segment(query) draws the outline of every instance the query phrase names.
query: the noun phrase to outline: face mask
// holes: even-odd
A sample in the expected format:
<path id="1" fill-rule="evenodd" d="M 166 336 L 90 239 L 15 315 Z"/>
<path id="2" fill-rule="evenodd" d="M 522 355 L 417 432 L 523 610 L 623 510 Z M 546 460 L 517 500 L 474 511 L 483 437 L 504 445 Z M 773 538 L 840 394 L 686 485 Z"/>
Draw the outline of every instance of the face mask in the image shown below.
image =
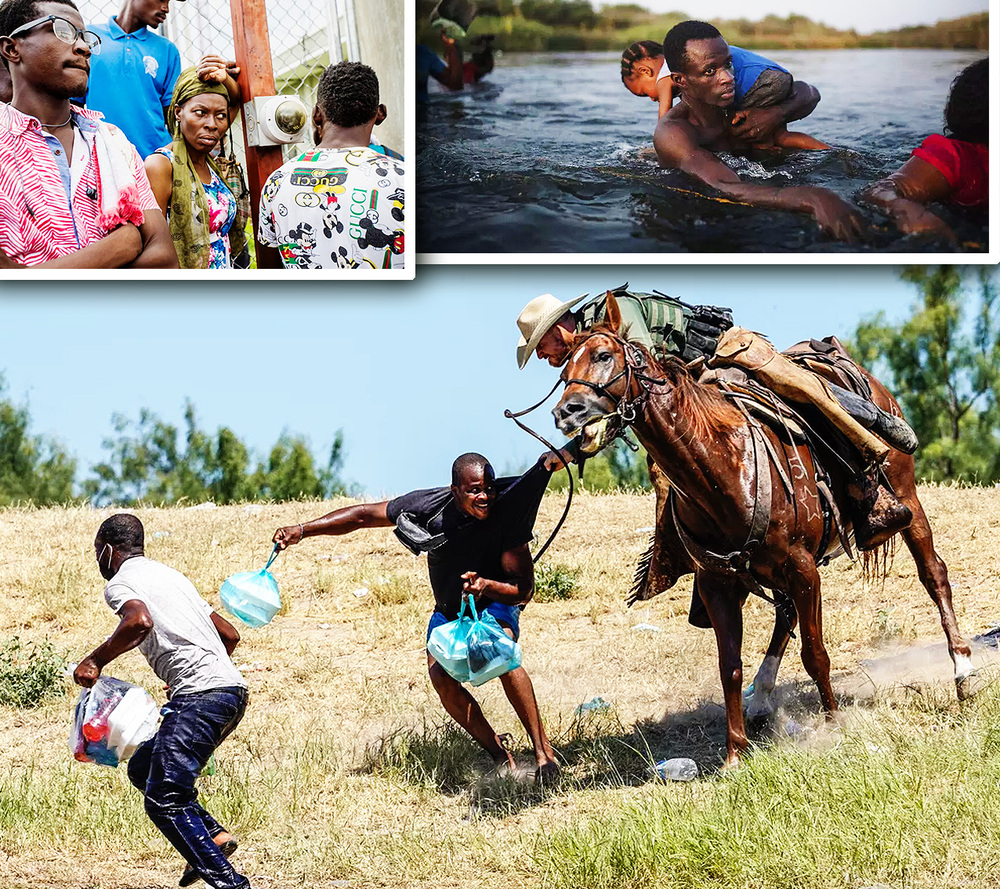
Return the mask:
<path id="1" fill-rule="evenodd" d="M 98 557 L 98 564 L 99 570 L 103 578 L 110 581 L 114 576 L 115 573 L 112 568 L 112 563 L 114 552 L 113 548 L 110 544 L 106 544 Z M 107 558 L 105 562 L 105 554 L 107 554 Z"/>

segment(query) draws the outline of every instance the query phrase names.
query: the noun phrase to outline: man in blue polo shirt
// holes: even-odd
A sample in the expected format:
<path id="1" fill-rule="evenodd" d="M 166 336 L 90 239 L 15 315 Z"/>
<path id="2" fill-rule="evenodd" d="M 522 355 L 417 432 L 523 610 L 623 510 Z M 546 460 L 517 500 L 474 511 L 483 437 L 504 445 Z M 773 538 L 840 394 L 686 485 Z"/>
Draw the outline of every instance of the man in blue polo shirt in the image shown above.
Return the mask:
<path id="1" fill-rule="evenodd" d="M 88 27 L 101 37 L 101 53 L 92 57 L 86 106 L 104 114 L 106 120 L 121 129 L 143 159 L 172 141 L 165 122 L 164 110 L 170 106 L 174 86 L 181 69 L 180 53 L 172 42 L 152 31 L 165 21 L 171 0 L 124 0 L 123 9 L 106 24 L 95 24 Z"/>

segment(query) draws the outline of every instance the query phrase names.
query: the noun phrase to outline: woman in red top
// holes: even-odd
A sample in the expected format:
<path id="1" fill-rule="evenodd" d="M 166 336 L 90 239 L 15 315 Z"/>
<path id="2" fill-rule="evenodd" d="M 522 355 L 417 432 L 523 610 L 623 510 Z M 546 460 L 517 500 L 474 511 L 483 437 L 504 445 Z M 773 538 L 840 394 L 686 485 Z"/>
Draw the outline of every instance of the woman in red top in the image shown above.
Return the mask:
<path id="1" fill-rule="evenodd" d="M 949 226 L 923 206 L 931 202 L 946 202 L 963 206 L 986 206 L 988 200 L 988 58 L 976 62 L 964 69 L 952 84 L 945 110 L 945 135 L 930 135 L 912 153 L 911 158 L 893 174 L 869 187 L 863 198 L 884 210 L 904 233 L 925 233 L 954 240 L 955 236 Z"/>

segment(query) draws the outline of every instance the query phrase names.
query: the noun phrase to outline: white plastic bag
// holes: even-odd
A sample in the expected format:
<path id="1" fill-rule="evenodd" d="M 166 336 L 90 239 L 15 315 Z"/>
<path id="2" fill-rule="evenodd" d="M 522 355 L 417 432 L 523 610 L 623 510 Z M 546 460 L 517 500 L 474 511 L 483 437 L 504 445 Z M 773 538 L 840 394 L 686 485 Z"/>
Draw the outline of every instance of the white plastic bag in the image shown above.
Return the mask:
<path id="1" fill-rule="evenodd" d="M 69 739 L 69 747 L 76 760 L 114 767 L 128 759 L 139 745 L 154 735 L 159 723 L 159 707 L 150 695 L 140 687 L 116 678 L 101 676 L 90 689 L 82 689 L 75 708 Z"/>

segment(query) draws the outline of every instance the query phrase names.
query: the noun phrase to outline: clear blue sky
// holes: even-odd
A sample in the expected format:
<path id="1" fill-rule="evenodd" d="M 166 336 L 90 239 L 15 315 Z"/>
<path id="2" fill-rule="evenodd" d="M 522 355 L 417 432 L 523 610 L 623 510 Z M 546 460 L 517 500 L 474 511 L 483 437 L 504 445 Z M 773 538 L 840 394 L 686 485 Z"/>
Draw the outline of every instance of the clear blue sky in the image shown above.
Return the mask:
<path id="1" fill-rule="evenodd" d="M 968 14 L 988 11 L 988 0 L 951 0 L 945 4 L 937 0 L 885 0 L 873 3 L 868 0 L 842 0 L 836 3 L 818 4 L 809 0 L 699 0 L 695 3 L 685 3 L 681 0 L 639 0 L 640 5 L 659 13 L 682 11 L 694 18 L 705 19 L 746 19 L 757 20 L 771 14 L 786 17 L 791 14 L 798 14 L 840 29 L 854 29 L 864 33 L 910 25 L 931 24 L 943 19 L 953 19 Z"/>
<path id="2" fill-rule="evenodd" d="M 79 460 L 79 478 L 102 457 L 102 440 L 111 433 L 112 412 L 135 418 L 142 406 L 179 425 L 185 398 L 193 400 L 203 429 L 227 425 L 260 454 L 270 447 L 284 429 L 305 435 L 324 461 L 336 429 L 343 428 L 346 442 L 345 476 L 374 497 L 446 482 L 452 458 L 469 449 L 486 453 L 500 471 L 518 468 L 541 452 L 537 443 L 502 416 L 504 408 L 522 409 L 542 397 L 555 381 L 554 370 L 534 359 L 523 372 L 515 366 L 516 316 L 527 301 L 545 291 L 564 299 L 629 282 L 635 290 L 659 290 L 691 302 L 731 305 L 739 324 L 767 333 L 780 348 L 810 336 L 850 335 L 859 319 L 882 308 L 893 321 L 906 317 L 917 291 L 899 281 L 896 268 L 878 266 L 596 267 L 420 267 L 415 282 L 207 284 L 198 280 L 181 286 L 149 283 L 0 283 L 0 365 L 12 400 L 29 403 L 34 432 L 57 437 Z M 533 414 L 536 430 L 558 438 L 546 408 Z"/>

